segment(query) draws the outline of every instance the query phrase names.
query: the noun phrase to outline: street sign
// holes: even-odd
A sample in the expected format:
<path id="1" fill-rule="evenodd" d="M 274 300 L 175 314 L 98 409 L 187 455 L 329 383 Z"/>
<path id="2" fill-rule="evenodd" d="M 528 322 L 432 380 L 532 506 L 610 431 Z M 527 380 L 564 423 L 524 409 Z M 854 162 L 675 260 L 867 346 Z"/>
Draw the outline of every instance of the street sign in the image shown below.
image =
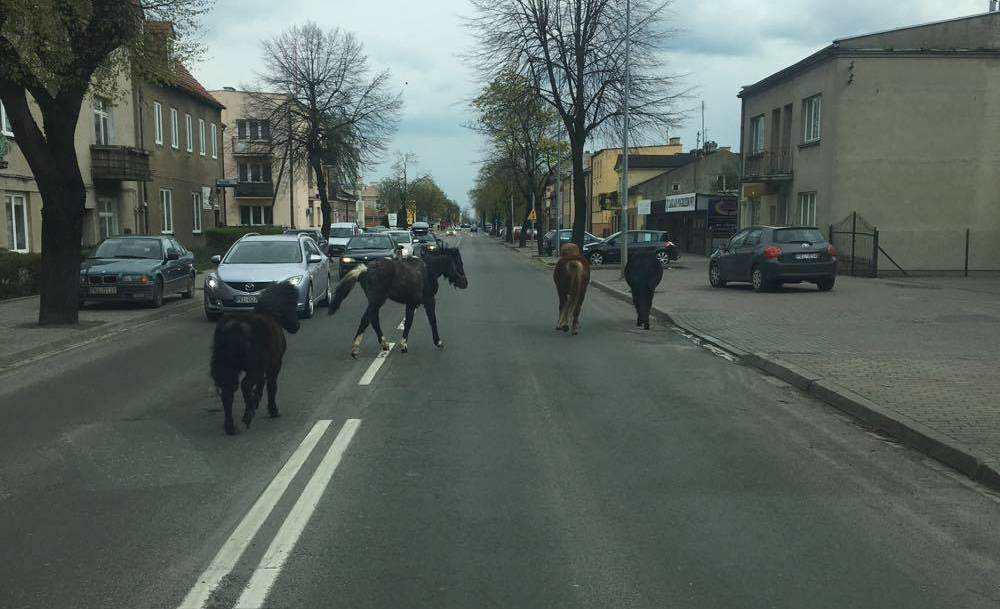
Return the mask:
<path id="1" fill-rule="evenodd" d="M 533 208 L 528 215 L 528 220 L 531 221 L 536 221 L 537 217 L 536 212 Z"/>
<path id="2" fill-rule="evenodd" d="M 388 213 L 388 222 L 391 228 L 398 228 L 398 213 Z"/>
<path id="3" fill-rule="evenodd" d="M 236 179 L 223 179 L 221 178 L 216 180 L 216 187 L 221 188 L 236 187 L 238 182 Z"/>
<path id="4" fill-rule="evenodd" d="M 409 208 L 407 211 L 407 225 L 411 225 L 416 221 L 416 217 L 415 210 L 410 210 Z"/>
<path id="5" fill-rule="evenodd" d="M 637 213 L 640 215 L 650 215 L 651 211 L 651 200 L 647 199 L 641 199 L 637 201 Z"/>

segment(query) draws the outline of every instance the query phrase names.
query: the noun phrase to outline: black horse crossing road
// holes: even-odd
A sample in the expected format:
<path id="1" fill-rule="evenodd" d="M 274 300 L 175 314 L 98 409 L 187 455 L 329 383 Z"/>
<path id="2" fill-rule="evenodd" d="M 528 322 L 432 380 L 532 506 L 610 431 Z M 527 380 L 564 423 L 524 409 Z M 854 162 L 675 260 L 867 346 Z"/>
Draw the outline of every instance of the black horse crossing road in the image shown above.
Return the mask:
<path id="1" fill-rule="evenodd" d="M 592 289 L 586 298 L 578 337 L 554 331 L 558 308 L 550 270 L 504 249 L 486 236 L 468 236 L 461 243 L 468 290 L 440 289 L 436 314 L 446 350 L 434 349 L 426 319 L 416 316 L 409 353 L 382 352 L 370 332 L 355 362 L 349 350 L 366 299 L 354 295 L 336 317 L 316 316 L 290 336 L 281 374 L 281 419 L 263 419 L 231 438 L 220 429 L 220 403 L 207 374 L 212 327 L 197 312 L 66 353 L 0 379 L 0 607 L 243 608 L 693 607 L 882 608 L 995 607 L 999 601 L 1000 502 L 918 455 L 883 440 L 779 382 L 702 349 L 662 324 L 636 329 L 634 308 Z M 390 302 L 381 310 L 388 341 L 399 341 L 403 307 Z"/>

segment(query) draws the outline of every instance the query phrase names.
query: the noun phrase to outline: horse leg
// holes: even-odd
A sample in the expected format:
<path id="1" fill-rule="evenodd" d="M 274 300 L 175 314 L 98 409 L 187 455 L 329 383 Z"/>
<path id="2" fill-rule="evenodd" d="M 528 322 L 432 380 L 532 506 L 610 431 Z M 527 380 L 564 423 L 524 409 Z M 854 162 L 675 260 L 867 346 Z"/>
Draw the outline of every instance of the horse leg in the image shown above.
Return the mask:
<path id="1" fill-rule="evenodd" d="M 277 384 L 277 377 L 281 368 L 280 364 L 278 364 L 275 369 L 270 372 L 267 379 L 268 403 L 268 413 L 271 418 L 275 418 L 281 416 L 276 402 Z"/>
<path id="2" fill-rule="evenodd" d="M 408 336 L 411 329 L 414 318 L 416 307 L 412 305 L 406 305 L 403 335 L 399 345 L 401 353 L 408 353 Z"/>
<path id="3" fill-rule="evenodd" d="M 224 429 L 228 435 L 236 435 L 236 429 L 233 420 L 233 406 L 234 396 L 236 389 L 236 384 L 224 386 L 220 388 L 220 392 L 225 416 Z"/>
<path id="4" fill-rule="evenodd" d="M 435 300 L 432 298 L 425 302 L 425 308 L 428 320 L 430 324 L 432 332 L 433 341 L 436 347 L 440 348 L 444 348 L 444 343 L 440 338 L 437 324 L 436 311 L 436 305 Z"/>
<path id="5" fill-rule="evenodd" d="M 365 330 L 366 330 L 369 324 L 367 310 L 363 314 L 359 324 L 355 339 L 354 340 L 352 346 L 351 356 L 356 359 L 360 352 L 360 348 Z"/>
<path id="6" fill-rule="evenodd" d="M 637 316 L 637 327 L 642 325 L 643 321 L 642 308 L 639 297 L 637 289 L 632 289 L 632 299 L 633 305 L 636 310 Z"/>
<path id="7" fill-rule="evenodd" d="M 559 304 L 559 316 L 557 323 L 556 330 L 566 331 L 569 329 L 567 319 L 567 314 L 568 294 L 564 291 L 558 288 Z"/>
<path id="8" fill-rule="evenodd" d="M 580 324 L 579 323 L 579 317 L 585 295 L 585 285 L 580 287 L 581 292 L 577 297 L 573 306 L 572 317 L 572 334 L 575 335 L 579 333 Z"/>
<path id="9" fill-rule="evenodd" d="M 244 398 L 245 406 L 244 413 L 242 420 L 246 427 L 249 428 L 258 405 L 258 387 L 262 384 L 263 380 L 258 378 L 259 375 L 252 375 L 249 371 L 245 376 L 241 384 L 242 393 Z"/>
<path id="10" fill-rule="evenodd" d="M 389 347 L 388 342 L 384 336 L 380 325 L 379 314 L 380 304 L 370 303 L 366 312 L 366 316 L 371 324 L 376 333 L 377 338 L 383 351 L 388 351 Z"/>

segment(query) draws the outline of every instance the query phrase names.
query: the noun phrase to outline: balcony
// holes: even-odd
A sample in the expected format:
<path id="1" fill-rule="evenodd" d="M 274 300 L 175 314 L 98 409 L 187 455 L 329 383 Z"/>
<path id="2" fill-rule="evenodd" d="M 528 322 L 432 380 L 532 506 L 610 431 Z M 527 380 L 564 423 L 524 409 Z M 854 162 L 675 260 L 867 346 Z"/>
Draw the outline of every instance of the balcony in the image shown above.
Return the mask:
<path id="1" fill-rule="evenodd" d="M 793 176 L 791 152 L 786 151 L 774 152 L 767 151 L 748 154 L 745 159 L 743 181 L 774 181 L 791 180 Z"/>
<path id="2" fill-rule="evenodd" d="M 270 155 L 272 143 L 270 140 L 259 140 L 241 139 L 237 137 L 232 137 L 232 153 L 235 155 Z"/>
<path id="3" fill-rule="evenodd" d="M 149 159 L 150 153 L 141 149 L 123 146 L 91 145 L 91 156 L 92 176 L 94 180 L 121 181 L 151 181 L 151 175 Z"/>
<path id="4" fill-rule="evenodd" d="M 237 182 L 235 189 L 235 196 L 245 198 L 273 198 L 274 186 L 273 182 L 267 182 Z"/>

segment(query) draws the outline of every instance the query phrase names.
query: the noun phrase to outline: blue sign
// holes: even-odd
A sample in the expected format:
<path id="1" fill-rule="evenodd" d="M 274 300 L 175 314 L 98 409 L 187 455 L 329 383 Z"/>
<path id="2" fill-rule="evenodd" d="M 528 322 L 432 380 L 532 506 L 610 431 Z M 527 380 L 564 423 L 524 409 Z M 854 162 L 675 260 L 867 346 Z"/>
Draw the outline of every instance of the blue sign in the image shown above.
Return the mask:
<path id="1" fill-rule="evenodd" d="M 216 187 L 221 188 L 232 187 L 236 187 L 238 182 L 236 179 L 223 179 L 221 178 L 216 180 Z"/>

